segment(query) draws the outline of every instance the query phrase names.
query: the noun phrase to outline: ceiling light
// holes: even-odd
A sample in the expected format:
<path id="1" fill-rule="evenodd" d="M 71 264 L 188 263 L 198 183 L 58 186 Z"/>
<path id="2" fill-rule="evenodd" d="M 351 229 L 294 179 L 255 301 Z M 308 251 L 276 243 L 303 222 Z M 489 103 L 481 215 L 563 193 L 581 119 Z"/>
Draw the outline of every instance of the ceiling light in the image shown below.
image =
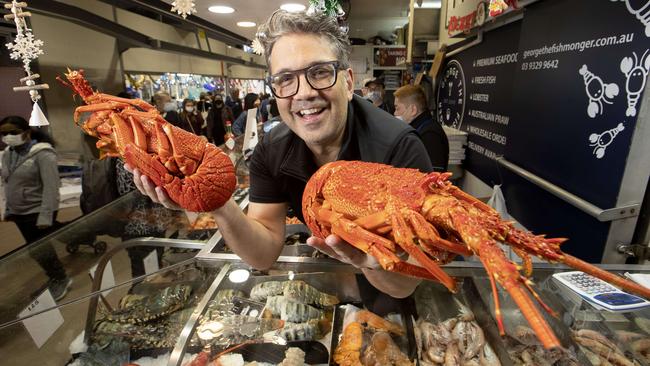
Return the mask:
<path id="1" fill-rule="evenodd" d="M 207 9 L 211 12 L 221 14 L 229 14 L 234 12 L 236 10 L 233 8 L 228 6 L 224 6 L 218 5 L 216 6 L 211 6 Z"/>
<path id="2" fill-rule="evenodd" d="M 247 21 L 239 21 L 241 22 L 237 22 L 237 25 L 241 27 L 252 27 L 256 26 L 256 24 L 255 22 Z"/>
<path id="3" fill-rule="evenodd" d="M 429 9 L 433 8 L 437 9 L 441 8 L 441 0 L 424 0 L 421 6 L 419 6 L 420 9 L 429 8 Z"/>
<path id="4" fill-rule="evenodd" d="M 306 6 L 302 4 L 292 3 L 289 3 L 281 5 L 280 9 L 290 12 L 297 12 L 304 11 L 306 8 Z"/>

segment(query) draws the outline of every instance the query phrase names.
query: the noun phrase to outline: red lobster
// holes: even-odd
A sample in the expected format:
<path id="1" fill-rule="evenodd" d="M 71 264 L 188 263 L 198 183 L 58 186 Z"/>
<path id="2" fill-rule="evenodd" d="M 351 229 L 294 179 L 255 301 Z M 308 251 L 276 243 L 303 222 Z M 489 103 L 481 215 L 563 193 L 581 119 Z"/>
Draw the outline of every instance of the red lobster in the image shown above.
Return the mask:
<path id="1" fill-rule="evenodd" d="M 234 167 L 228 155 L 205 139 L 170 124 L 159 114 L 155 107 L 140 99 L 126 99 L 94 91 L 84 76 L 83 70 L 73 71 L 69 70 L 65 75 L 69 83 L 57 77 L 60 82 L 69 87 L 82 98 L 86 105 L 75 108 L 74 121 L 87 134 L 98 138 L 96 146 L 107 156 L 119 156 L 126 159 L 127 164 L 140 170 L 158 186 L 162 186 L 172 200 L 187 210 L 198 212 L 211 211 L 223 205 L 230 197 L 234 191 L 236 183 Z M 83 124 L 79 124 L 80 115 L 86 112 L 92 113 Z"/>
<path id="2" fill-rule="evenodd" d="M 552 239 L 516 229 L 511 223 L 503 221 L 492 208 L 454 186 L 448 180 L 452 173 L 422 173 L 415 169 L 397 168 L 375 163 L 338 161 L 324 165 L 310 179 L 304 192 L 302 203 L 305 221 L 314 235 L 323 238 L 333 233 L 357 248 L 375 257 L 384 269 L 409 275 L 439 281 L 452 291 L 456 292 L 456 282 L 440 268 L 439 264 L 449 263 L 455 255 L 477 255 L 491 280 L 497 321 L 501 335 L 505 334 L 499 307 L 496 283 L 506 290 L 521 310 L 545 348 L 560 347 L 560 342 L 531 299 L 529 293 L 549 312 L 554 312 L 543 303 L 532 287 L 532 282 L 527 278 L 532 270 L 529 253 L 551 262 L 560 262 L 604 280 L 631 292 L 650 299 L 650 290 L 560 251 L 560 244 L 567 239 Z M 511 246 L 524 261 L 526 276 L 522 275 L 515 264 L 509 260 L 500 248 L 497 242 L 503 242 Z M 398 247 L 415 259 L 422 267 L 403 262 L 397 254 Z"/>

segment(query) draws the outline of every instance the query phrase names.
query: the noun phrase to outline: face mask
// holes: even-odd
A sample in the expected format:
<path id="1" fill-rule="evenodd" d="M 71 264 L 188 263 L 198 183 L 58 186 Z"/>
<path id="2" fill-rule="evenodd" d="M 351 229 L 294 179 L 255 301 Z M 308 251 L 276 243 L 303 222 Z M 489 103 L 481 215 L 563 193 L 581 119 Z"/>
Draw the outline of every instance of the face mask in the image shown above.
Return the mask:
<path id="1" fill-rule="evenodd" d="M 374 102 L 379 102 L 381 99 L 380 93 L 375 91 L 368 93 L 368 94 L 367 98 Z"/>
<path id="2" fill-rule="evenodd" d="M 404 121 L 404 120 L 403 116 L 397 115 L 395 115 L 396 118 L 402 121 Z"/>
<path id="3" fill-rule="evenodd" d="M 186 112 L 191 113 L 194 111 L 194 107 L 190 106 L 186 106 L 185 109 Z"/>
<path id="4" fill-rule="evenodd" d="M 176 103 L 172 102 L 168 102 L 164 104 L 164 112 L 169 112 L 174 111 L 178 108 L 176 108 Z"/>
<path id="5" fill-rule="evenodd" d="M 7 145 L 13 147 L 22 145 L 25 143 L 25 139 L 23 138 L 23 134 L 19 134 L 17 135 L 7 135 L 2 137 L 2 141 Z"/>
<path id="6" fill-rule="evenodd" d="M 216 100 L 215 103 L 215 105 L 219 107 L 223 106 L 223 101 L 221 100 Z"/>

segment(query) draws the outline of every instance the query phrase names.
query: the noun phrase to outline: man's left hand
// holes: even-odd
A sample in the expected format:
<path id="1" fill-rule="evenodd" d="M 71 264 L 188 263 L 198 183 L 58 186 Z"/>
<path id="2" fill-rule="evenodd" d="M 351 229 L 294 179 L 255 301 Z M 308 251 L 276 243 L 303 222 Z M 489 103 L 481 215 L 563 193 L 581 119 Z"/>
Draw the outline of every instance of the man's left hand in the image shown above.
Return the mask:
<path id="1" fill-rule="evenodd" d="M 349 244 L 336 235 L 329 235 L 325 240 L 312 236 L 307 240 L 307 244 L 335 259 L 361 269 L 381 269 L 381 266 L 375 258 L 361 251 L 350 244 Z"/>

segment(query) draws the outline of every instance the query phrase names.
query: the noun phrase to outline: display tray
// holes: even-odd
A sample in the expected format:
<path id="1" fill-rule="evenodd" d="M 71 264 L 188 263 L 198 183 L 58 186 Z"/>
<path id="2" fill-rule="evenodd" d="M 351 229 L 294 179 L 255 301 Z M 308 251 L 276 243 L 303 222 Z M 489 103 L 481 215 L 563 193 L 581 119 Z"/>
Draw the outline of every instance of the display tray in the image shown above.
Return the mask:
<path id="1" fill-rule="evenodd" d="M 406 306 L 400 308 L 404 310 L 399 313 L 392 313 L 385 316 L 376 315 L 397 324 L 401 325 L 404 331 L 404 335 L 397 335 L 390 333 L 390 337 L 401 353 L 411 361 L 417 360 L 417 352 L 413 324 L 411 320 L 415 308 Z M 335 350 L 339 347 L 346 326 L 355 320 L 354 314 L 360 311 L 366 310 L 362 302 L 349 302 L 351 303 L 337 305 L 334 311 L 334 315 L 329 362 L 330 365 L 338 365 L 334 359 Z M 378 333 L 370 326 L 365 326 L 362 334 L 363 342 L 361 350 L 362 361 L 368 348 L 372 343 L 373 335 Z M 386 349 L 382 349 L 378 351 L 383 351 Z"/>

